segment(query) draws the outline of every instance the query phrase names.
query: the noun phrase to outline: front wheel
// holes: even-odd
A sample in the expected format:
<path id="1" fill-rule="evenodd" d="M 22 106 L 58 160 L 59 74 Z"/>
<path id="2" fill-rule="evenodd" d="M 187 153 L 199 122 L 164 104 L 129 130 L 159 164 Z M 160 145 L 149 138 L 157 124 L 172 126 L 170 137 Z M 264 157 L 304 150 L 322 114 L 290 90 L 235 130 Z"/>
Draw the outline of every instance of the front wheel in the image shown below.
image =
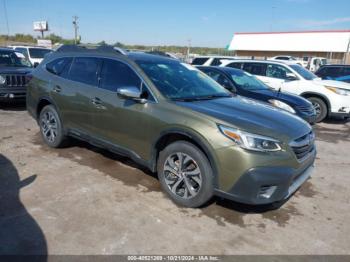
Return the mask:
<path id="1" fill-rule="evenodd" d="M 188 207 L 199 207 L 205 204 L 213 195 L 213 174 L 212 169 L 208 160 L 201 150 L 191 143 L 184 141 L 179 141 L 169 145 L 163 150 L 160 153 L 157 165 L 158 177 L 163 189 L 174 202 L 180 205 Z"/>
<path id="2" fill-rule="evenodd" d="M 316 112 L 316 122 L 318 123 L 322 121 L 327 117 L 328 113 L 328 111 L 326 103 L 321 99 L 317 97 L 310 97 L 308 98 L 307 98 L 312 104 Z"/>

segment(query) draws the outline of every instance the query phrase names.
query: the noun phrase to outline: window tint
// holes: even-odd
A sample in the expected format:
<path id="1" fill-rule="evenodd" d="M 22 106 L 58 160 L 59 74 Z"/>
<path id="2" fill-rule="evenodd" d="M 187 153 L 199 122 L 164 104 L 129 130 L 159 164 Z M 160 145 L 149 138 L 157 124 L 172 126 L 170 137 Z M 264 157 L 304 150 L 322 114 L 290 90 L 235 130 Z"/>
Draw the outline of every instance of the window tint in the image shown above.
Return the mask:
<path id="1" fill-rule="evenodd" d="M 127 65 L 121 62 L 113 60 L 104 59 L 101 73 L 101 77 L 100 86 L 101 88 L 116 92 L 118 88 L 131 86 L 136 87 L 141 87 L 141 80 L 133 70 Z"/>
<path id="2" fill-rule="evenodd" d="M 240 69 L 242 68 L 242 63 L 231 63 L 226 66 L 228 67 Z"/>
<path id="3" fill-rule="evenodd" d="M 267 66 L 266 75 L 268 77 L 282 79 L 287 79 L 287 73 L 291 73 L 291 71 L 285 67 L 283 66 L 271 64 L 270 64 Z"/>
<path id="4" fill-rule="evenodd" d="M 77 57 L 79 58 L 75 58 L 71 66 L 68 77 L 70 80 L 79 82 L 91 85 L 97 85 L 97 73 L 100 61 L 101 60 L 97 58 Z"/>
<path id="5" fill-rule="evenodd" d="M 276 57 L 276 59 L 281 60 L 289 60 L 289 58 L 287 57 Z"/>
<path id="6" fill-rule="evenodd" d="M 202 65 L 206 62 L 207 62 L 209 58 L 194 58 L 192 62 L 192 65 Z"/>
<path id="7" fill-rule="evenodd" d="M 243 68 L 243 70 L 248 72 L 254 75 L 266 76 L 266 64 L 264 63 L 244 63 Z"/>
<path id="8" fill-rule="evenodd" d="M 60 58 L 53 61 L 47 64 L 46 65 L 46 69 L 51 73 L 56 75 L 60 75 L 64 72 L 62 71 L 68 71 L 68 70 L 73 59 L 71 58 L 66 57 L 64 58 Z"/>

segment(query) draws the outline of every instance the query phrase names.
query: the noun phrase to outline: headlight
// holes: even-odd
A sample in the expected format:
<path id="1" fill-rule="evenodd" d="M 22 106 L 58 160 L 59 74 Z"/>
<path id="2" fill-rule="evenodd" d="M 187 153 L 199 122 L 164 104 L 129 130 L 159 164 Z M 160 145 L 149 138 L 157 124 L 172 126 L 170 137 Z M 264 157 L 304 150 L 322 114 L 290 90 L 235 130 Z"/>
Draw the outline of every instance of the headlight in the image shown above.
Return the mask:
<path id="1" fill-rule="evenodd" d="M 0 75 L 0 83 L 1 85 L 5 84 L 6 80 L 3 76 Z"/>
<path id="2" fill-rule="evenodd" d="M 350 96 L 350 90 L 348 90 L 340 88 L 333 87 L 327 86 L 325 86 L 327 89 L 337 94 L 346 96 Z"/>
<path id="3" fill-rule="evenodd" d="M 290 106 L 287 104 L 281 101 L 273 99 L 269 100 L 270 103 L 276 107 L 280 108 L 281 109 L 285 110 L 294 114 L 296 113 L 294 109 Z"/>
<path id="4" fill-rule="evenodd" d="M 245 149 L 250 150 L 264 152 L 269 152 L 280 151 L 281 149 L 281 145 L 280 147 L 281 142 L 272 138 L 262 136 L 241 131 L 237 129 L 227 127 L 223 126 L 220 125 L 219 128 L 222 133 L 227 137 L 234 141 L 236 144 Z"/>

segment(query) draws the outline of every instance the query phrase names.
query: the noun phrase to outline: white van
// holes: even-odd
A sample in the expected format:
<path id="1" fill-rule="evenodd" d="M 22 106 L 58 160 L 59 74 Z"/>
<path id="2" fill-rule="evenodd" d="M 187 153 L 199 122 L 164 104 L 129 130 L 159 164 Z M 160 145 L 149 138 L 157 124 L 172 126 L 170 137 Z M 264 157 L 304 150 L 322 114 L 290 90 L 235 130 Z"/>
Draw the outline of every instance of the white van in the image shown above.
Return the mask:
<path id="1" fill-rule="evenodd" d="M 268 60 L 227 60 L 222 62 L 221 66 L 231 67 L 241 69 L 254 75 L 261 80 L 271 88 L 300 95 L 308 99 L 314 106 L 317 113 L 317 117 L 316 121 L 319 122 L 328 116 L 337 116 L 350 117 L 350 84 L 338 81 L 328 80 L 322 80 L 315 75 L 298 64 L 287 62 L 280 62 Z"/>

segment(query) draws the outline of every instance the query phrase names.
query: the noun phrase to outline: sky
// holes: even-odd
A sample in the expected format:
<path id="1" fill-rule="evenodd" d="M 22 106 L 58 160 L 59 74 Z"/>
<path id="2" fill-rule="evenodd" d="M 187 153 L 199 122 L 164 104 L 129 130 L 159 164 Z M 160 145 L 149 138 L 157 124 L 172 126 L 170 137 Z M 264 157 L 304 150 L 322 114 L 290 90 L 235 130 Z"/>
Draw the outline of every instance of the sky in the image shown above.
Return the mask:
<path id="1" fill-rule="evenodd" d="M 33 21 L 47 20 L 50 28 L 49 33 L 54 33 L 65 38 L 74 38 L 74 32 L 71 18 L 76 14 L 79 18 L 79 32 L 83 42 L 99 42 L 103 40 L 109 43 L 121 42 L 125 44 L 160 45 L 188 45 L 190 40 L 192 46 L 225 47 L 231 40 L 234 33 L 239 32 L 297 31 L 308 30 L 350 29 L 350 0 L 209 0 L 86 0 L 0 0 L 0 34 L 7 34 L 5 10 L 6 5 L 10 34 L 23 33 L 39 35 L 33 31 Z"/>

